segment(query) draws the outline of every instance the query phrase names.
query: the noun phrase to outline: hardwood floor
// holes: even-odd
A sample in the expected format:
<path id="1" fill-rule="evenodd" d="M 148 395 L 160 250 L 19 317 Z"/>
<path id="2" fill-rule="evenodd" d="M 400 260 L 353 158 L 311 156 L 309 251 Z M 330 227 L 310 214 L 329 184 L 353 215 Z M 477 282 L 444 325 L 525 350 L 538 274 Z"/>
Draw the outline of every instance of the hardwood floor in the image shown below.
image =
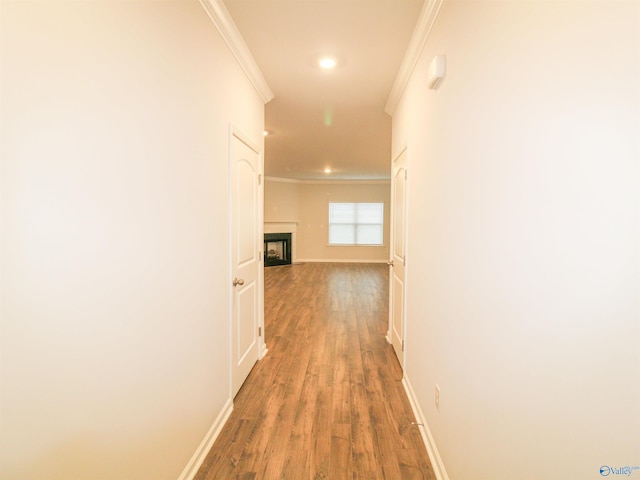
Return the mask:
<path id="1" fill-rule="evenodd" d="M 195 480 L 232 479 L 435 479 L 426 451 L 401 382 L 402 373 L 395 354 L 385 338 L 388 321 L 388 266 L 380 264 L 310 264 L 265 268 L 265 330 L 268 355 L 256 364 L 234 401 L 234 410 L 199 471 Z"/>

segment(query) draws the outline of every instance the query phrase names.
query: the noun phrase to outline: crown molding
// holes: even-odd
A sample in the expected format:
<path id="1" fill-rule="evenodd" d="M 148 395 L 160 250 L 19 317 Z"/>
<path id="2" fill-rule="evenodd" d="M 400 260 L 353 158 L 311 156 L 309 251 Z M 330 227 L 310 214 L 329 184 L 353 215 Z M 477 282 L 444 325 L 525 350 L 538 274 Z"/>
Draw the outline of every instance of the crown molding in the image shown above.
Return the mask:
<path id="1" fill-rule="evenodd" d="M 361 180 L 356 180 L 352 179 L 348 180 L 338 180 L 340 179 L 326 180 L 318 179 L 312 180 L 304 179 L 306 180 L 277 177 L 265 176 L 265 181 L 296 184 L 320 184 L 325 185 L 329 184 L 348 185 L 361 185 L 365 184 L 376 185 L 387 185 L 392 182 L 389 180 L 369 180 L 365 179 Z"/>
<path id="2" fill-rule="evenodd" d="M 300 181 L 295 179 L 288 178 L 278 177 L 265 176 L 265 181 L 277 182 L 284 183 L 300 183 Z"/>
<path id="3" fill-rule="evenodd" d="M 399 102 L 422 52 L 433 27 L 437 17 L 445 0 L 425 0 L 421 13 L 413 32 L 410 42 L 391 90 L 384 111 L 390 115 L 394 114 Z"/>
<path id="4" fill-rule="evenodd" d="M 224 4 L 221 0 L 198 0 L 212 21 L 261 98 L 265 104 L 271 101 L 274 97 L 273 93 L 262 74 L 251 53 Z"/>

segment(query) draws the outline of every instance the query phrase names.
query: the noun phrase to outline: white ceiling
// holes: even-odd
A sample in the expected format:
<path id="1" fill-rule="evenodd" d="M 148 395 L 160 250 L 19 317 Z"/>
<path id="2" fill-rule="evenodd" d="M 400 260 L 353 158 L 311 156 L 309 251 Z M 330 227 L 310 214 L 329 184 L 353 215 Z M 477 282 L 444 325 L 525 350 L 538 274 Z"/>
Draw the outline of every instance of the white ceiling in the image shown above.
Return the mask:
<path id="1" fill-rule="evenodd" d="M 271 133 L 265 140 L 265 176 L 298 179 L 389 179 L 391 148 L 391 119 L 384 111 L 388 96 L 401 64 L 424 0 L 225 0 L 225 4 L 275 96 L 266 106 L 265 126 Z M 316 63 L 322 55 L 334 56 L 339 65 L 331 71 L 321 70 Z M 335 171 L 328 175 L 322 171 L 329 166 Z"/>

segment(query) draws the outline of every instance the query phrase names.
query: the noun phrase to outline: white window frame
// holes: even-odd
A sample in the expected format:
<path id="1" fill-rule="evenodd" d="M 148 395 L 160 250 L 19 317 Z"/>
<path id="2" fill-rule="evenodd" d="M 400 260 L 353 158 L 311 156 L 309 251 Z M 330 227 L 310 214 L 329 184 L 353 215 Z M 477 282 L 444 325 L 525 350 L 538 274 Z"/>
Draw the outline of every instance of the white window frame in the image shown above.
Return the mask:
<path id="1" fill-rule="evenodd" d="M 328 213 L 328 246 L 355 246 L 357 247 L 368 246 L 380 247 L 384 246 L 384 202 L 329 202 Z M 332 222 L 332 205 L 353 205 L 356 217 L 354 219 L 353 223 L 335 222 L 337 223 Z M 354 227 L 354 233 L 355 243 L 346 243 L 332 242 L 332 225 L 349 225 Z M 380 223 L 369 223 L 359 222 L 357 218 L 357 211 L 360 205 L 374 205 L 380 209 Z M 358 227 L 364 227 L 379 226 L 381 231 L 380 234 L 380 243 L 358 243 Z"/>

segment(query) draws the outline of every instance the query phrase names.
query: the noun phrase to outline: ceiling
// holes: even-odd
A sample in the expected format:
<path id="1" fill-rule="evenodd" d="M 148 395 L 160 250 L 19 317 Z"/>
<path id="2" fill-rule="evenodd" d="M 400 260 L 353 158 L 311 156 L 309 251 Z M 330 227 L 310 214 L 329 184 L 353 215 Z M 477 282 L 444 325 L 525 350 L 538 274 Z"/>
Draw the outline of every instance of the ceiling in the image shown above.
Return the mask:
<path id="1" fill-rule="evenodd" d="M 383 110 L 408 46 L 424 0 L 225 0 L 225 5 L 275 96 L 265 107 L 265 128 L 270 132 L 265 141 L 265 176 L 303 180 L 324 179 L 389 179 L 391 151 L 391 119 Z M 336 58 L 337 66 L 330 70 L 322 70 L 317 63 L 323 55 Z M 324 168 L 332 168 L 332 173 L 325 173 Z"/>

